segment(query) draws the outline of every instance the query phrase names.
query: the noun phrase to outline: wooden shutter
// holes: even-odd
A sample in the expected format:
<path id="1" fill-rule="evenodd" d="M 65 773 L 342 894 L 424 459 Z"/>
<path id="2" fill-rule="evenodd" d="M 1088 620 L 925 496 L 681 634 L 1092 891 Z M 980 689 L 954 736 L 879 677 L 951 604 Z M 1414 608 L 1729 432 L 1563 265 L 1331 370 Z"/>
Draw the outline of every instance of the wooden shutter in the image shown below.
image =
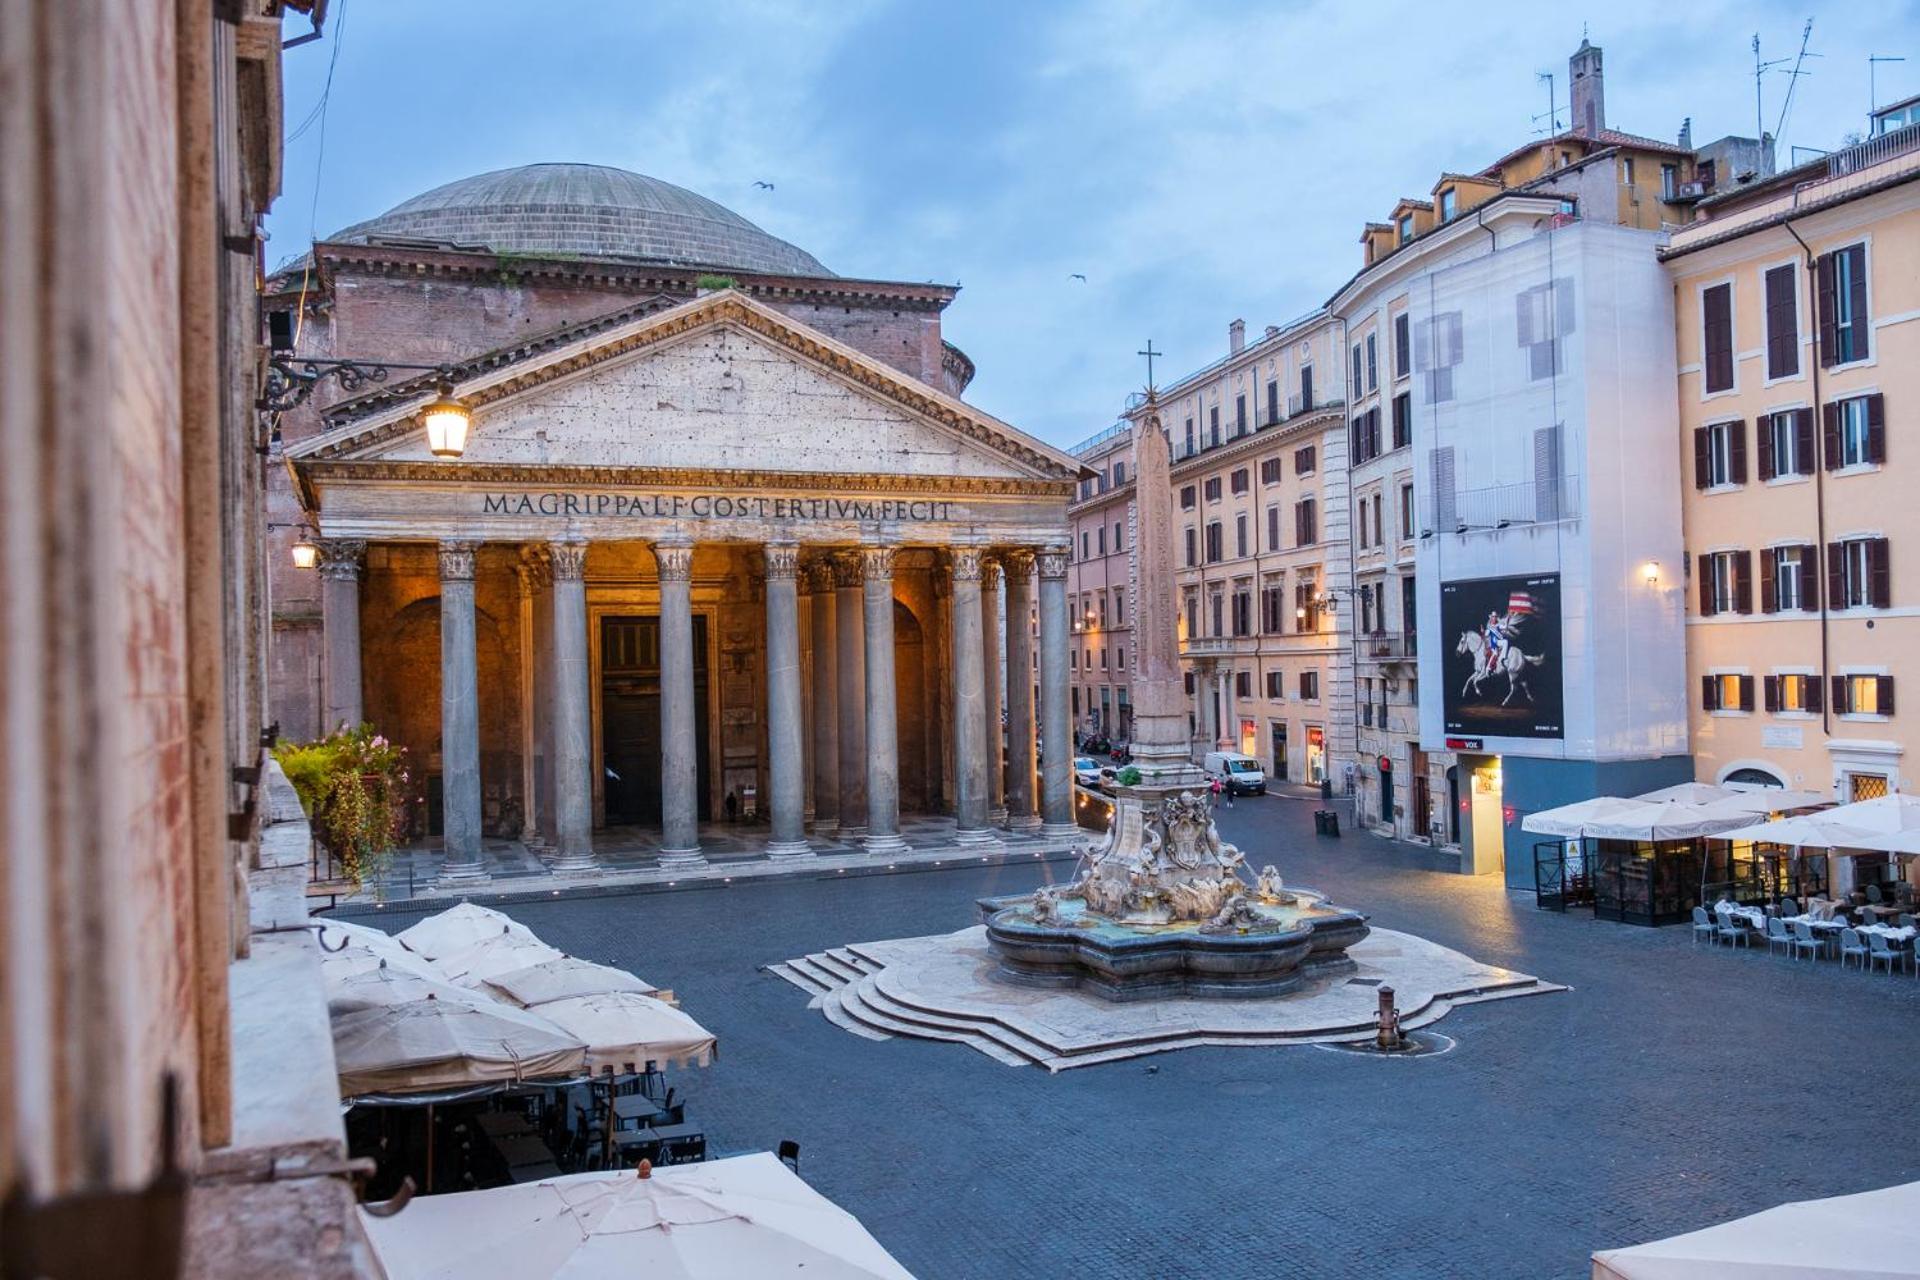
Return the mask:
<path id="1" fill-rule="evenodd" d="M 1816 469 L 1815 454 L 1815 441 L 1813 427 L 1813 411 L 1808 408 L 1793 410 L 1794 423 L 1795 459 L 1797 474 L 1812 475 Z"/>
<path id="2" fill-rule="evenodd" d="M 1773 415 L 1767 415 L 1755 420 L 1755 445 L 1757 477 L 1762 483 L 1774 479 L 1777 473 L 1773 445 Z"/>
<path id="3" fill-rule="evenodd" d="M 1741 550 L 1733 555 L 1732 560 L 1734 571 L 1734 605 L 1736 613 L 1745 614 L 1752 614 L 1752 560 L 1751 551 Z"/>
<path id="4" fill-rule="evenodd" d="M 1838 470 L 1843 464 L 1842 456 L 1840 422 L 1840 407 L 1836 402 L 1822 406 L 1823 430 L 1823 468 L 1829 471 Z"/>
<path id="5" fill-rule="evenodd" d="M 1743 420 L 1726 424 L 1729 440 L 1729 479 L 1732 484 L 1742 485 L 1746 483 L 1747 423 Z"/>
<path id="6" fill-rule="evenodd" d="M 1835 675 L 1830 678 L 1832 711 L 1837 714 L 1845 714 L 1850 711 L 1849 689 L 1846 676 Z"/>
<path id="7" fill-rule="evenodd" d="M 1773 675 L 1766 675 L 1762 682 L 1764 709 L 1770 713 L 1777 712 L 1780 707 L 1780 677 Z"/>
<path id="8" fill-rule="evenodd" d="M 1738 710 L 1749 711 L 1754 710 L 1754 678 L 1750 675 L 1739 675 L 1737 679 L 1739 702 Z"/>
<path id="9" fill-rule="evenodd" d="M 1694 428 L 1694 456 L 1695 486 L 1697 490 L 1704 490 L 1711 485 L 1711 445 L 1708 427 Z"/>
<path id="10" fill-rule="evenodd" d="M 1871 354 L 1871 325 L 1868 310 L 1866 250 L 1864 244 L 1857 244 L 1840 251 L 1850 257 L 1849 312 L 1855 339 L 1852 354 L 1854 360 L 1867 359 Z"/>
<path id="11" fill-rule="evenodd" d="M 1866 411 L 1868 430 L 1867 460 L 1874 463 L 1885 462 L 1885 432 L 1884 399 L 1881 394 L 1876 393 L 1866 397 Z"/>
<path id="12" fill-rule="evenodd" d="M 1703 327 L 1703 357 L 1705 388 L 1710 393 L 1732 388 L 1734 375 L 1731 303 L 1731 286 L 1723 284 L 1708 288 L 1702 295 Z"/>
<path id="13" fill-rule="evenodd" d="M 1818 548 L 1811 544 L 1804 544 L 1799 548 L 1800 564 L 1800 581 L 1803 611 L 1815 612 L 1819 611 L 1823 587 L 1818 564 Z"/>
<path id="14" fill-rule="evenodd" d="M 1718 682 L 1713 675 L 1702 675 L 1702 709 L 1706 711 L 1718 710 Z"/>
<path id="15" fill-rule="evenodd" d="M 1715 611 L 1713 593 L 1712 556 L 1707 554 L 1700 554 L 1697 559 L 1698 599 L 1700 616 L 1713 616 Z"/>
<path id="16" fill-rule="evenodd" d="M 1837 609 L 1845 607 L 1846 596 L 1845 592 L 1844 547 L 1839 541 L 1827 544 L 1827 598 L 1829 607 Z"/>
<path id="17" fill-rule="evenodd" d="M 1774 614 L 1778 610 L 1777 589 L 1778 550 L 1774 548 L 1762 548 L 1760 554 L 1760 588 L 1761 612 L 1765 614 Z"/>
<path id="18" fill-rule="evenodd" d="M 1783 265 L 1765 273 L 1765 320 L 1767 335 L 1768 377 L 1778 379 L 1798 373 L 1798 340 L 1794 273 L 1797 268 Z"/>
<path id="19" fill-rule="evenodd" d="M 1870 596 L 1873 607 L 1883 609 L 1890 608 L 1890 541 L 1884 537 L 1869 540 L 1867 548 L 1869 568 Z"/>
<path id="20" fill-rule="evenodd" d="M 1891 716 L 1894 712 L 1894 687 L 1895 679 L 1892 675 L 1877 677 L 1877 697 L 1880 714 Z"/>
<path id="21" fill-rule="evenodd" d="M 1804 681 L 1804 709 L 1809 712 L 1819 712 L 1823 711 L 1824 693 L 1822 681 L 1818 676 L 1805 676 Z"/>
<path id="22" fill-rule="evenodd" d="M 1820 367 L 1828 367 L 1836 363 L 1837 332 L 1836 275 L 1834 255 L 1830 253 L 1818 256 L 1816 268 L 1817 341 Z"/>

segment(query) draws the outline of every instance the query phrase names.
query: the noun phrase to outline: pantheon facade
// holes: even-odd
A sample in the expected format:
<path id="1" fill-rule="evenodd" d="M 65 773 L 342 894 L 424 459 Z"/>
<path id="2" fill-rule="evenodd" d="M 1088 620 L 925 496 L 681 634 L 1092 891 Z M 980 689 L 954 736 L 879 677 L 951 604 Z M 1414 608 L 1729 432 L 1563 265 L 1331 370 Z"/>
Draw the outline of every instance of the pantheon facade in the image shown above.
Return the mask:
<path id="1" fill-rule="evenodd" d="M 808 857 L 819 835 L 886 857 L 904 850 L 902 814 L 953 814 L 957 844 L 990 847 L 1004 830 L 1071 834 L 1066 509 L 1080 470 L 1074 460 L 962 401 L 972 363 L 939 335 L 950 287 L 845 279 L 711 200 L 651 178 L 594 165 L 534 165 L 454 182 L 329 238 L 269 282 L 295 357 L 424 365 L 340 389 L 335 378 L 281 419 L 271 525 L 274 632 L 270 682 L 283 735 L 301 737 L 364 721 L 409 748 L 421 774 L 419 834 L 443 836 L 449 884 L 483 877 L 482 836 L 521 838 L 560 871 L 593 869 L 596 830 L 631 827 L 655 834 L 664 867 L 699 865 L 702 823 L 736 813 L 766 820 L 768 857 Z M 464 452 L 452 458 L 430 452 L 420 412 L 447 385 L 472 414 Z M 305 538 L 318 547 L 317 567 L 300 571 L 283 551 Z"/>

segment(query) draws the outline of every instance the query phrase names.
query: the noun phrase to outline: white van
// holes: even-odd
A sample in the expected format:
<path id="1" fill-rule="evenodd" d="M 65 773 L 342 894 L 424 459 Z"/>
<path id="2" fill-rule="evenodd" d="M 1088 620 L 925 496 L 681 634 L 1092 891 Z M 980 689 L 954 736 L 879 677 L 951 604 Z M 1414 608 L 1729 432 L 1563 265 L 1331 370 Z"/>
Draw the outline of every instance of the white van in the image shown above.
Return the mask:
<path id="1" fill-rule="evenodd" d="M 1220 780 L 1227 789 L 1237 794 L 1264 794 L 1266 790 L 1266 777 L 1260 761 L 1244 753 L 1215 751 L 1205 754 L 1203 768 L 1208 778 Z"/>

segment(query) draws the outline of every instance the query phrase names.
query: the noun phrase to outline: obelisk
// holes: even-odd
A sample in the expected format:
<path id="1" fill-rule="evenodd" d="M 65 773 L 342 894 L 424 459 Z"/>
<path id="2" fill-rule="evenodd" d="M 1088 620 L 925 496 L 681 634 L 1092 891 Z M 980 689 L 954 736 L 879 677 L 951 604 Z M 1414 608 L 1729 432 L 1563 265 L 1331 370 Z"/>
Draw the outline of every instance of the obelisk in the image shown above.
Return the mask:
<path id="1" fill-rule="evenodd" d="M 1170 446 L 1162 425 L 1152 387 L 1131 415 L 1135 472 L 1135 527 L 1133 543 L 1132 593 L 1135 604 L 1135 666 L 1132 682 L 1133 723 L 1131 744 L 1132 762 L 1141 772 L 1140 788 L 1149 789 L 1202 786 L 1205 777 L 1191 759 L 1186 697 L 1179 659 Z"/>

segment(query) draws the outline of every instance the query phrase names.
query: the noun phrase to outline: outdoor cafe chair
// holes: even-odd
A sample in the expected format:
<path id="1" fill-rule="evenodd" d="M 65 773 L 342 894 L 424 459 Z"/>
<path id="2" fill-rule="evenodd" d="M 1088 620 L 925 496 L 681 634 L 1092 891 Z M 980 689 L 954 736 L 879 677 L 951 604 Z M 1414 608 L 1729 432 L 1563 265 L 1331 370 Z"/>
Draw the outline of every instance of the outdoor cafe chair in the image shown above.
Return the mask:
<path id="1" fill-rule="evenodd" d="M 1803 950 L 1810 952 L 1817 961 L 1824 947 L 1807 922 L 1795 920 L 1791 924 L 1793 935 L 1793 952 L 1796 957 Z"/>
<path id="2" fill-rule="evenodd" d="M 1871 904 L 1881 904 L 1884 900 L 1880 886 L 1876 883 L 1870 883 L 1865 886 L 1865 894 L 1867 902 Z"/>
<path id="3" fill-rule="evenodd" d="M 1884 963 L 1887 967 L 1890 977 L 1897 964 L 1904 968 L 1904 954 L 1892 949 L 1886 936 L 1878 931 L 1867 936 L 1870 949 L 1868 959 L 1872 967 Z"/>
<path id="4" fill-rule="evenodd" d="M 1915 918 L 1913 914 L 1908 912 L 1902 912 L 1897 914 L 1896 920 L 1899 927 L 1915 927 Z"/>
<path id="5" fill-rule="evenodd" d="M 1704 907 L 1696 905 L 1692 909 L 1692 938 L 1695 945 L 1704 937 L 1711 942 L 1718 942 L 1718 927 L 1709 917 Z"/>
<path id="6" fill-rule="evenodd" d="M 1791 896 L 1783 896 L 1780 901 L 1781 914 L 1786 917 L 1801 914 L 1801 910 L 1795 898 Z"/>
<path id="7" fill-rule="evenodd" d="M 1869 950 L 1862 940 L 1862 936 L 1853 928 L 1849 927 L 1841 930 L 1841 962 L 1844 969 L 1849 957 L 1857 957 L 1863 970 L 1867 967 Z"/>
<path id="8" fill-rule="evenodd" d="M 1727 941 L 1728 945 L 1750 945 L 1751 933 L 1738 918 L 1734 917 L 1728 909 L 1719 909 L 1718 917 L 1719 921 L 1718 936 Z"/>
<path id="9" fill-rule="evenodd" d="M 1786 948 L 1791 956 L 1793 940 L 1785 922 L 1777 917 L 1769 917 L 1766 922 L 1766 939 L 1770 956 L 1776 945 Z"/>

